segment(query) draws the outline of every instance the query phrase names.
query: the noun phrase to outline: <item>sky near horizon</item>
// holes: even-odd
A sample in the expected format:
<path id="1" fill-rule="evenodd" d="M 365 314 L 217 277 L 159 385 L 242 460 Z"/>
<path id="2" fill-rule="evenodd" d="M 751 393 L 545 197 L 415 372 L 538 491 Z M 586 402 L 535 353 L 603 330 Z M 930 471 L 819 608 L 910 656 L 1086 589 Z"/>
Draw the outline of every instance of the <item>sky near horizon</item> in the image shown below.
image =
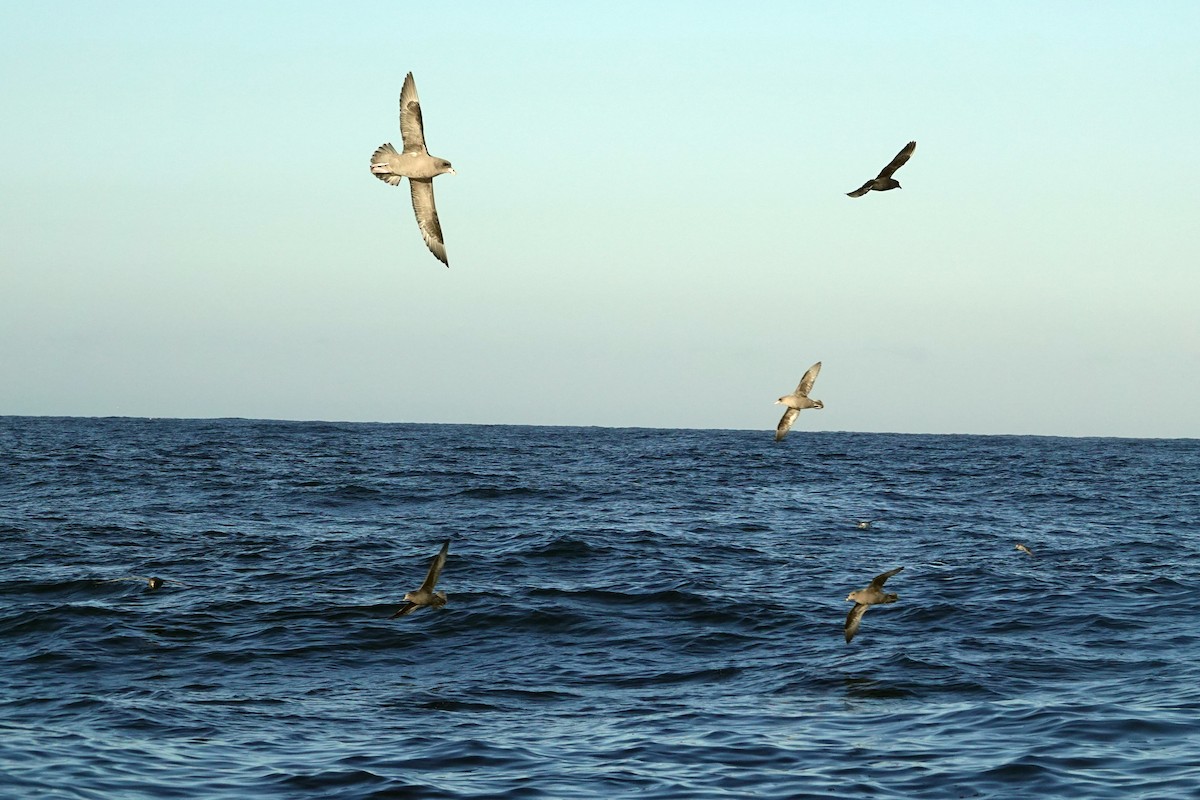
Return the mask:
<path id="1" fill-rule="evenodd" d="M 773 405 L 816 360 L 824 365 L 812 393 L 826 408 L 802 413 L 792 429 L 1200 438 L 1200 3 L 1188 2 L 928 2 L 284 3 L 0 2 L 0 415 L 146 416 L 773 429 L 783 408 Z M 368 173 L 370 153 L 386 140 L 398 144 L 397 95 L 408 70 L 418 83 L 429 150 L 456 168 L 433 183 L 451 267 L 442 267 L 420 240 L 406 186 L 391 188 Z M 919 143 L 895 191 L 846 198 L 912 138 Z"/>

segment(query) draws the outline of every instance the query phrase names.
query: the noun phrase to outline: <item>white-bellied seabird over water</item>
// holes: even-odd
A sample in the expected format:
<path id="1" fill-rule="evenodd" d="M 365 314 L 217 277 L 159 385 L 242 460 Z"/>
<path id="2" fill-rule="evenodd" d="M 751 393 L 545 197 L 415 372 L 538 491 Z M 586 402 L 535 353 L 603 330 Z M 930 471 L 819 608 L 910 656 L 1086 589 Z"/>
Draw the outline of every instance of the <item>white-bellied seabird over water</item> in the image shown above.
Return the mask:
<path id="1" fill-rule="evenodd" d="M 443 173 L 455 174 L 450 162 L 430 155 L 425 146 L 422 114 L 413 77 L 411 72 L 406 76 L 400 97 L 400 126 L 403 142 L 403 152 L 397 152 L 390 142 L 380 146 L 372 156 L 370 170 L 380 179 L 394 186 L 399 185 L 404 177 L 409 178 L 412 203 L 418 225 L 425 242 L 432 253 L 448 267 L 444 238 L 435 206 L 432 179 Z"/>
<path id="2" fill-rule="evenodd" d="M 877 177 L 865 183 L 858 189 L 846 194 L 851 197 L 859 197 L 872 190 L 879 191 L 885 191 L 896 188 L 902 188 L 898 181 L 891 176 L 908 161 L 915 150 L 916 142 L 911 140 L 895 157 L 890 163 L 881 170 Z"/>
<path id="3" fill-rule="evenodd" d="M 446 561 L 450 541 L 447 540 L 432 561 L 425 579 L 420 588 L 404 595 L 404 604 L 391 618 L 407 615 L 422 606 L 435 607 L 443 607 L 447 601 L 447 596 L 445 592 L 433 592 Z"/>
<path id="4" fill-rule="evenodd" d="M 793 394 L 780 397 L 774 404 L 784 404 L 787 408 L 778 424 L 775 436 L 775 442 L 783 439 L 797 417 L 801 409 L 810 408 L 823 409 L 823 403 L 819 400 L 811 400 L 808 395 L 821 368 L 821 362 L 817 362 L 805 373 Z"/>
<path id="5" fill-rule="evenodd" d="M 897 602 L 898 594 L 888 594 L 883 592 L 882 588 L 887 579 L 903 570 L 903 566 L 876 576 L 868 587 L 850 592 L 846 599 L 855 603 L 848 615 L 845 624 L 845 639 L 848 644 L 857 632 L 863 616 L 871 605 Z"/>

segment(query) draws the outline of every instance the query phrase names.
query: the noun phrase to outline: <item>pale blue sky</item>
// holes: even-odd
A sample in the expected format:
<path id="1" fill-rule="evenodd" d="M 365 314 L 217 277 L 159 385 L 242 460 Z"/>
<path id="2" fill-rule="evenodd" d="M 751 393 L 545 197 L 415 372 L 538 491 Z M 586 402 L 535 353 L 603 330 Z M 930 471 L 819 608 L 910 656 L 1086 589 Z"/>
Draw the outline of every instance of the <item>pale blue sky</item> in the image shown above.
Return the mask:
<path id="1" fill-rule="evenodd" d="M 794 429 L 1200 437 L 1200 2 L 1044 2 L 614 3 L 254 3 L 66 2 L 0 3 L 0 414 L 174 416 L 773 429 L 782 409 L 771 404 L 817 359 L 825 363 L 814 392 L 826 409 L 802 414 Z M 368 174 L 369 155 L 384 140 L 398 143 L 397 94 L 410 69 L 420 90 L 430 152 L 453 161 L 458 174 L 434 182 L 452 269 L 444 269 L 421 243 L 406 188 L 391 188 Z M 851 199 L 844 194 L 872 176 L 911 138 L 919 142 L 896 191 Z"/>

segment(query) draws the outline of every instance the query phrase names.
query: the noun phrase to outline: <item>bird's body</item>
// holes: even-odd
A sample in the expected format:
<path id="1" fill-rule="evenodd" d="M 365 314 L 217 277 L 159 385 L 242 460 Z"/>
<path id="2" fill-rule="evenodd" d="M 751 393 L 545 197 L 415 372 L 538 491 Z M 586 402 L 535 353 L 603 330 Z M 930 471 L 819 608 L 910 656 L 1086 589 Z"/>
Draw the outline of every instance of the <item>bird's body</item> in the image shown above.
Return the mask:
<path id="1" fill-rule="evenodd" d="M 439 174 L 455 174 L 450 161 L 429 155 L 424 140 L 423 119 L 413 77 L 411 71 L 405 78 L 400 98 L 400 125 L 404 148 L 400 153 L 389 143 L 379 146 L 372 156 L 370 171 L 380 179 L 397 187 L 405 177 L 409 179 L 413 207 L 420 231 L 431 252 L 448 267 L 444 239 L 434 201 L 432 179 Z"/>
<path id="2" fill-rule="evenodd" d="M 418 589 L 404 595 L 404 604 L 391 618 L 407 615 L 421 607 L 441 607 L 447 604 L 447 596 L 445 592 L 435 592 L 434 588 L 439 578 L 446 561 L 450 542 L 447 540 L 432 561 L 424 581 Z"/>
<path id="3" fill-rule="evenodd" d="M 873 521 L 869 520 L 861 520 L 856 523 L 856 528 L 862 530 L 866 530 L 871 529 Z"/>
<path id="4" fill-rule="evenodd" d="M 1025 545 L 1017 542 L 1014 549 L 1022 552 L 1027 554 L 1031 556 L 1033 555 L 1032 551 Z"/>
<path id="5" fill-rule="evenodd" d="M 775 403 L 785 405 L 787 409 L 778 423 L 775 436 L 775 442 L 783 439 L 799 414 L 800 410 L 808 408 L 816 408 L 820 409 L 824 407 L 822 401 L 809 399 L 808 395 L 821 368 L 821 362 L 817 362 L 805 373 L 795 391 L 791 394 L 780 397 Z"/>
<path id="6" fill-rule="evenodd" d="M 135 581 L 145 583 L 149 590 L 157 590 L 168 584 L 182 586 L 192 586 L 190 584 L 179 581 L 173 579 L 169 580 L 156 576 L 131 576 L 113 579 L 108 579 L 102 582 L 114 582 Z"/>
<path id="7" fill-rule="evenodd" d="M 876 576 L 867 587 L 850 592 L 845 600 L 856 603 L 847 616 L 844 629 L 846 643 L 850 642 L 858 630 L 863 616 L 871 605 L 892 603 L 898 600 L 898 594 L 883 592 L 883 586 L 887 579 L 903 570 L 903 566 Z"/>
<path id="8" fill-rule="evenodd" d="M 907 162 L 915 150 L 916 142 L 911 140 L 879 174 L 876 178 L 869 180 L 856 190 L 846 193 L 851 197 L 860 197 L 870 191 L 885 191 L 901 187 L 900 183 L 891 176 Z"/>

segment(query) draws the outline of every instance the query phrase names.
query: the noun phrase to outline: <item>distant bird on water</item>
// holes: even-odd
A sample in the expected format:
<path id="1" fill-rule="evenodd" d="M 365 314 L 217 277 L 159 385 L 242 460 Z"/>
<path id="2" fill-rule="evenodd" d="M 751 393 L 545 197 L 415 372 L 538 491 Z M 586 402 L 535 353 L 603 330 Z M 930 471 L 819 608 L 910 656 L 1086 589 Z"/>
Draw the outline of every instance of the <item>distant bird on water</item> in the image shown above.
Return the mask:
<path id="1" fill-rule="evenodd" d="M 1017 543 L 1014 549 L 1022 552 L 1027 554 L 1031 556 L 1033 555 L 1032 551 L 1025 545 L 1021 543 Z"/>
<path id="2" fill-rule="evenodd" d="M 903 566 L 876 576 L 868 587 L 850 592 L 846 599 L 855 603 L 854 607 L 850 610 L 845 623 L 845 639 L 848 644 L 857 632 L 863 616 L 871 605 L 891 603 L 898 601 L 898 595 L 884 593 L 882 589 L 887 579 L 903 570 Z"/>
<path id="3" fill-rule="evenodd" d="M 165 584 L 170 583 L 174 585 L 187 586 L 191 586 L 189 584 L 174 580 L 169 581 L 160 577 L 154 576 L 149 577 L 139 576 L 126 577 L 107 580 L 103 582 L 113 582 L 134 581 L 145 582 L 147 586 L 150 590 L 156 590 L 162 588 Z"/>
<path id="4" fill-rule="evenodd" d="M 851 197 L 859 197 L 872 190 L 885 191 L 897 188 L 902 188 L 899 182 L 891 176 L 908 161 L 915 150 L 916 142 L 911 140 L 895 157 L 888 165 L 883 168 L 875 179 L 869 180 L 858 189 L 846 194 Z"/>
<path id="5" fill-rule="evenodd" d="M 422 114 L 413 77 L 411 71 L 405 78 L 400 97 L 400 126 L 403 142 L 403 153 L 398 153 L 391 143 L 382 144 L 372 155 L 370 170 L 378 178 L 394 186 L 399 185 L 404 177 L 409 178 L 412 203 L 418 225 L 425 242 L 432 253 L 448 267 L 444 238 L 435 206 L 432 179 L 443 173 L 456 174 L 450 162 L 430 155 L 425 146 Z"/>
<path id="6" fill-rule="evenodd" d="M 860 530 L 866 530 L 871 529 L 873 521 L 869 520 L 861 520 L 857 522 L 856 528 Z"/>
<path id="7" fill-rule="evenodd" d="M 420 588 L 404 595 L 404 604 L 396 613 L 392 615 L 391 619 L 406 615 L 423 606 L 434 607 L 441 607 L 447 604 L 447 596 L 445 592 L 433 592 L 446 561 L 450 541 L 447 540 L 432 561 L 425 579 Z"/>
<path id="8" fill-rule="evenodd" d="M 787 433 L 797 417 L 801 409 L 810 408 L 823 409 L 823 401 L 810 399 L 808 395 L 822 366 L 821 362 L 817 362 L 805 373 L 795 391 L 791 394 L 780 397 L 774 404 L 784 404 L 787 408 L 778 424 L 775 436 L 775 441 L 781 441 Z"/>

